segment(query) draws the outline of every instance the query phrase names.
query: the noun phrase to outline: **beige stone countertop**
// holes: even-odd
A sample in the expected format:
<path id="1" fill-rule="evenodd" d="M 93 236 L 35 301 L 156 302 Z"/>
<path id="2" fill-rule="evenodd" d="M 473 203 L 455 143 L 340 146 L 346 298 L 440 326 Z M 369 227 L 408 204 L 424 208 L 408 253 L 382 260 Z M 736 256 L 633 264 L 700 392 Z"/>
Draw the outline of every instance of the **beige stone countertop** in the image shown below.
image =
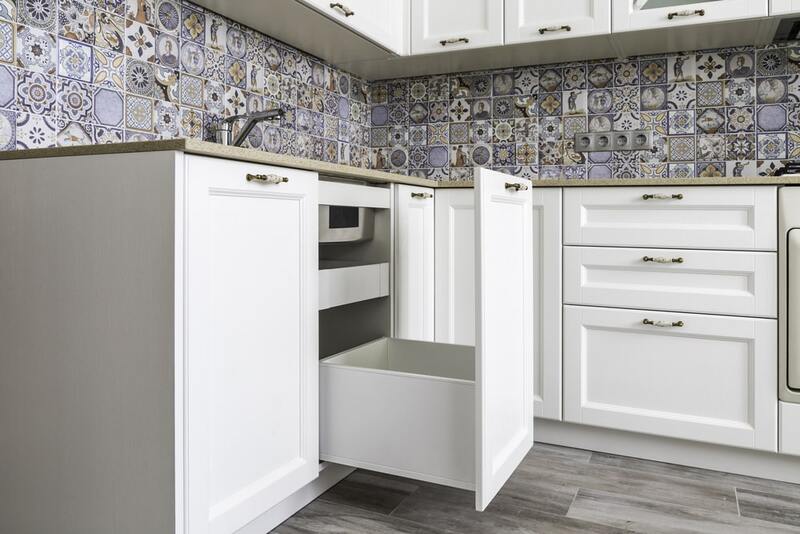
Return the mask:
<path id="1" fill-rule="evenodd" d="M 787 185 L 800 184 L 800 175 L 787 175 L 779 177 L 766 176 L 689 178 L 660 178 L 610 179 L 545 179 L 533 181 L 534 187 L 599 187 L 622 186 L 707 186 L 726 185 L 730 186 L 739 185 Z"/>
<path id="2" fill-rule="evenodd" d="M 472 182 L 439 182 L 427 179 L 344 165 L 325 162 L 245 148 L 224 145 L 193 139 L 175 139 L 167 140 L 79 146 L 8 151 L 0 153 L 0 161 L 37 158 L 96 155 L 160 151 L 181 151 L 185 153 L 292 168 L 317 172 L 325 176 L 365 181 L 373 183 L 397 183 L 430 187 L 472 187 Z"/>
<path id="3" fill-rule="evenodd" d="M 187 153 L 312 171 L 327 176 L 366 181 L 373 183 L 397 183 L 436 188 L 466 188 L 474 186 L 472 181 L 440 181 L 373 170 L 244 148 L 229 146 L 193 139 L 168 140 L 21 150 L 0 152 L 0 161 L 35 158 L 94 155 L 157 151 L 181 151 Z M 613 179 L 545 179 L 532 181 L 533 187 L 598 187 L 621 186 L 692 186 L 715 185 L 785 185 L 800 184 L 800 174 L 778 177 L 720 177 L 677 179 L 661 178 Z"/>

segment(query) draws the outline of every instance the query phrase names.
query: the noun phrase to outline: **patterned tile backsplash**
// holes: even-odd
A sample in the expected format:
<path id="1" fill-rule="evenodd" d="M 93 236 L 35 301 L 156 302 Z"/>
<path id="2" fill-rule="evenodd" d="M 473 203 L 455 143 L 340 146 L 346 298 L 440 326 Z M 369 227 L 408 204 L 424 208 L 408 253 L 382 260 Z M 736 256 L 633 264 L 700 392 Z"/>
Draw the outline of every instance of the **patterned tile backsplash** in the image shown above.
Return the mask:
<path id="1" fill-rule="evenodd" d="M 250 147 L 364 167 L 369 165 L 369 130 L 368 87 L 365 82 L 278 41 L 191 4 L 177 0 L 0 0 L 0 150 L 183 137 L 210 138 L 210 127 L 219 117 L 279 107 L 287 111 L 279 123 L 258 125 L 248 139 Z"/>
<path id="2" fill-rule="evenodd" d="M 465 179 L 471 177 L 473 166 L 487 166 L 528 178 L 604 178 L 726 176 L 772 174 L 789 160 L 800 158 L 800 46 L 753 47 L 528 67 L 370 83 L 372 165 L 377 168 L 439 179 Z M 652 151 L 575 153 L 574 133 L 633 129 L 653 129 L 656 148 Z"/>
<path id="3" fill-rule="evenodd" d="M 210 138 L 210 125 L 222 116 L 279 107 L 287 111 L 279 123 L 258 125 L 247 141 L 253 148 L 437 179 L 469 179 L 474 166 L 487 166 L 529 178 L 673 177 L 772 174 L 788 160 L 800 159 L 800 47 L 795 45 L 741 48 L 442 75 L 368 83 L 274 39 L 181 0 L 0 0 L 0 150 L 179 137 Z M 653 151 L 576 153 L 572 145 L 575 132 L 631 129 L 653 129 L 656 147 Z"/>

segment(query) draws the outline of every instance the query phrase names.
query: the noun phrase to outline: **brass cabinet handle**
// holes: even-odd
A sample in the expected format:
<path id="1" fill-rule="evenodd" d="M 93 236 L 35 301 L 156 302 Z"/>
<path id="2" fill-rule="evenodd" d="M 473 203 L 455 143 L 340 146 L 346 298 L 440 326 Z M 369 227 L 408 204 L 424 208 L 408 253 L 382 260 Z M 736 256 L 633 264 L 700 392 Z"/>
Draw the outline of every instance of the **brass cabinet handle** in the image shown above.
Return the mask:
<path id="1" fill-rule="evenodd" d="M 642 324 L 651 326 L 662 327 L 683 327 L 685 322 L 681 321 L 668 322 L 666 321 L 655 321 L 645 318 L 642 322 Z"/>
<path id="2" fill-rule="evenodd" d="M 417 192 L 412 192 L 411 195 L 412 198 L 425 199 L 432 198 L 433 194 L 425 192 L 421 193 Z"/>
<path id="3" fill-rule="evenodd" d="M 643 200 L 650 200 L 655 199 L 666 200 L 673 199 L 680 200 L 684 198 L 684 195 L 679 193 L 680 194 L 674 194 L 670 195 L 664 194 L 643 194 L 642 197 Z"/>
<path id="4" fill-rule="evenodd" d="M 556 32 L 563 31 L 570 32 L 572 28 L 568 25 L 564 25 L 560 26 L 555 26 L 539 28 L 540 35 L 549 32 Z"/>
<path id="5" fill-rule="evenodd" d="M 701 17 L 705 15 L 705 9 L 698 9 L 696 10 L 690 10 L 671 12 L 667 14 L 668 20 L 672 20 L 677 17 L 701 16 Z"/>
<path id="6" fill-rule="evenodd" d="M 340 3 L 330 3 L 330 8 L 340 11 L 345 17 L 349 17 L 355 15 L 355 12 L 346 6 Z"/>
<path id="7" fill-rule="evenodd" d="M 268 184 L 275 184 L 286 183 L 289 181 L 288 177 L 285 177 L 273 174 L 247 174 L 246 179 L 249 182 L 258 182 Z"/>
<path id="8" fill-rule="evenodd" d="M 461 43 L 465 44 L 469 43 L 469 39 L 464 37 L 460 37 L 462 38 L 452 38 L 440 41 L 441 46 L 446 46 L 452 44 L 456 44 Z"/>
<path id="9" fill-rule="evenodd" d="M 519 183 L 512 183 L 508 182 L 504 184 L 507 190 L 513 190 L 516 192 L 523 190 L 523 191 L 528 189 L 528 185 Z"/>
<path id="10" fill-rule="evenodd" d="M 654 257 L 644 256 L 643 259 L 644 262 L 651 262 L 663 264 L 674 263 L 678 263 L 680 264 L 684 262 L 684 259 L 681 257 L 675 257 L 670 259 L 662 257 Z"/>

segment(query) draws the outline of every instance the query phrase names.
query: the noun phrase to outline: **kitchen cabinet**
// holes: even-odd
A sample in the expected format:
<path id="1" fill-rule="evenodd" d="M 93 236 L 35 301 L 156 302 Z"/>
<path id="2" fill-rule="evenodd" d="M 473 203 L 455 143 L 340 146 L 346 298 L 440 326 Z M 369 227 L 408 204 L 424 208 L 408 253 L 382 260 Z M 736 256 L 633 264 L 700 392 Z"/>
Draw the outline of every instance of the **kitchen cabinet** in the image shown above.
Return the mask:
<path id="1" fill-rule="evenodd" d="M 1 406 L 25 406 L 26 414 L 0 444 L 0 452 L 8 463 L 0 487 L 9 508 L 0 520 L 1 532 L 188 532 L 200 534 L 238 531 L 318 477 L 317 222 L 317 173 L 162 150 L 151 152 L 81 155 L 0 162 L 0 248 L 5 252 L 0 282 L 3 350 Z"/>
<path id="2" fill-rule="evenodd" d="M 777 216 L 777 187 L 730 186 L 723 188 L 711 187 L 661 187 L 653 188 L 631 187 L 587 188 L 568 189 L 564 193 L 564 243 L 570 245 L 653 247 L 776 251 L 777 246 L 775 223 Z"/>
<path id="3" fill-rule="evenodd" d="M 414 55 L 499 45 L 503 45 L 503 0 L 411 0 L 411 51 Z"/>
<path id="4" fill-rule="evenodd" d="M 703 0 L 699 1 L 683 0 L 613 0 L 613 32 L 620 32 L 675 27 L 768 16 L 768 0 Z"/>
<path id="5" fill-rule="evenodd" d="M 476 509 L 484 510 L 533 445 L 533 308 L 532 193 L 529 184 L 492 170 L 477 169 L 473 203 L 475 226 L 474 240 L 475 347 L 383 337 L 324 359 L 320 362 L 321 458 L 328 461 L 471 490 L 476 492 Z M 406 202 L 404 193 L 421 191 L 397 188 L 401 201 Z"/>
<path id="6" fill-rule="evenodd" d="M 611 33 L 611 0 L 563 0 L 559 2 L 543 2 L 536 0 L 505 0 L 505 44 L 552 40 L 573 37 L 603 34 Z"/>
<path id="7" fill-rule="evenodd" d="M 534 412 L 536 417 L 551 419 L 561 419 L 562 415 L 562 216 L 562 189 L 543 188 L 534 190 L 533 199 L 533 221 L 534 281 L 535 291 L 533 319 L 535 365 L 534 374 Z"/>
<path id="8" fill-rule="evenodd" d="M 777 399 L 775 381 L 777 362 L 776 324 L 775 320 L 590 307 L 564 306 L 564 396 L 566 421 L 677 438 L 777 452 Z"/>
<path id="9" fill-rule="evenodd" d="M 186 365 L 188 529 L 194 533 L 230 532 L 237 530 L 315 478 L 318 473 L 317 295 L 317 181 L 316 174 L 201 157 L 188 157 L 186 171 L 186 308 L 187 361 Z M 246 181 L 246 176 L 260 174 L 268 181 Z"/>
<path id="10" fill-rule="evenodd" d="M 564 247 L 564 302 L 569 304 L 653 309 L 688 312 L 777 318 L 777 255 L 770 252 L 753 252 L 601 247 Z"/>
<path id="11" fill-rule="evenodd" d="M 430 188 L 397 184 L 394 191 L 395 243 L 394 268 L 395 335 L 399 338 L 434 341 L 434 254 L 434 191 Z"/>
<path id="12" fill-rule="evenodd" d="M 786 454 L 800 455 L 800 404 L 784 402 L 780 402 L 780 452 Z"/>
<path id="13" fill-rule="evenodd" d="M 800 12 L 800 1 L 796 0 L 770 0 L 770 15 L 784 15 L 798 13 Z"/>
<path id="14" fill-rule="evenodd" d="M 343 0 L 339 2 L 331 2 L 327 0 L 298 0 L 308 5 L 330 18 L 397 54 L 407 54 L 409 10 L 409 0 Z"/>
<path id="15" fill-rule="evenodd" d="M 436 342 L 475 345 L 475 216 L 474 191 L 467 189 L 442 189 L 435 192 L 435 338 Z"/>

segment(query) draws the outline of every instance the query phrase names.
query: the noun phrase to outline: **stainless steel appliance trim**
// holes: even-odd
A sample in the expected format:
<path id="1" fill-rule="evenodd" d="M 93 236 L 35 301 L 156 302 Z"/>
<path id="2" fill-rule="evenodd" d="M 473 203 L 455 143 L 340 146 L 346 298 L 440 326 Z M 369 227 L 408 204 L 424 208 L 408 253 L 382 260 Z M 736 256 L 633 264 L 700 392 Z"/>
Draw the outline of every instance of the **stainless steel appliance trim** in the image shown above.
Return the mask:
<path id="1" fill-rule="evenodd" d="M 350 228 L 330 228 L 330 206 L 326 205 L 319 205 L 319 234 L 318 238 L 320 244 L 331 243 L 358 242 L 372 239 L 374 234 L 374 208 L 358 207 L 359 217 L 359 226 Z"/>

